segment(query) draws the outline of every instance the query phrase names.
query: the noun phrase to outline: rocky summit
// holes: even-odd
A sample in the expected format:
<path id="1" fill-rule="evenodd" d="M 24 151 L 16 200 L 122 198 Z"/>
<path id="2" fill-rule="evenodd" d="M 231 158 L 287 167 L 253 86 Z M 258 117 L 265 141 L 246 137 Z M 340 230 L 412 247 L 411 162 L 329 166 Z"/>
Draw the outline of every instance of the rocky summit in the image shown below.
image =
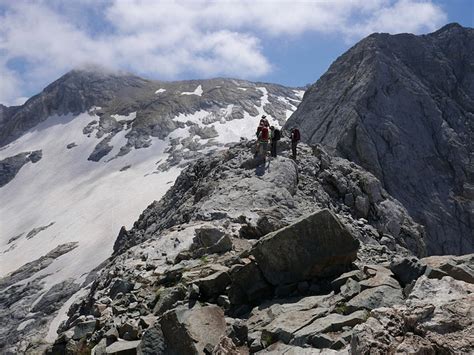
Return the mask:
<path id="1" fill-rule="evenodd" d="M 415 220 L 426 228 L 426 242 L 429 254 L 459 254 L 474 252 L 473 200 L 474 196 L 472 154 L 473 150 L 474 92 L 474 29 L 464 28 L 457 24 L 450 24 L 431 34 L 419 36 L 408 34 L 391 35 L 387 34 L 374 34 L 364 39 L 336 60 L 322 77 L 306 91 L 303 102 L 287 122 L 286 127 L 300 126 L 303 140 L 311 144 L 321 143 L 330 151 L 361 165 L 380 179 L 385 189 L 405 206 Z"/>

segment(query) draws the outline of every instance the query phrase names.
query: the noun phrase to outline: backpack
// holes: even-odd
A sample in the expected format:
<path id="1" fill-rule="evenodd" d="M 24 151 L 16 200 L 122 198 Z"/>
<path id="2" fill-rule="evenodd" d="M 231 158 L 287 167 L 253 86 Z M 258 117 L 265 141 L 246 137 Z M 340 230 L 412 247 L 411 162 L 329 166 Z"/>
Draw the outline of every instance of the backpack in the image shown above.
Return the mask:
<path id="1" fill-rule="evenodd" d="M 262 127 L 261 131 L 260 132 L 260 137 L 259 137 L 261 141 L 268 141 L 269 139 L 269 131 L 268 127 Z"/>
<path id="2" fill-rule="evenodd" d="M 277 141 L 281 139 L 281 134 L 280 130 L 276 129 L 275 128 L 273 135 L 273 140 Z"/>
<path id="3" fill-rule="evenodd" d="M 292 132 L 292 140 L 295 141 L 299 141 L 300 139 L 300 133 L 298 129 L 296 127 Z"/>

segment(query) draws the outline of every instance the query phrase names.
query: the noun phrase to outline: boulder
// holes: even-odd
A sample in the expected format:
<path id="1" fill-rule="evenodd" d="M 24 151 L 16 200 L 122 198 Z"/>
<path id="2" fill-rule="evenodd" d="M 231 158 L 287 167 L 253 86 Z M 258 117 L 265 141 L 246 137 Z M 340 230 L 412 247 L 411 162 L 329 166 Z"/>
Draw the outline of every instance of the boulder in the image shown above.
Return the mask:
<path id="1" fill-rule="evenodd" d="M 370 276 L 368 279 L 364 280 L 359 283 L 362 290 L 369 288 L 377 287 L 382 286 L 389 286 L 395 288 L 400 288 L 400 285 L 397 280 L 395 280 L 393 273 L 388 269 L 382 266 L 378 265 L 368 265 L 364 266 L 364 273 Z"/>
<path id="2" fill-rule="evenodd" d="M 139 340 L 131 341 L 126 341 L 120 340 L 116 342 L 115 342 L 106 348 L 106 354 L 117 355 L 136 355 L 137 353 L 137 348 L 140 343 L 140 341 Z"/>
<path id="3" fill-rule="evenodd" d="M 467 254 L 469 255 L 457 256 L 448 255 L 440 256 L 432 256 L 420 259 L 421 263 L 427 266 L 426 275 L 431 278 L 439 278 L 448 275 L 456 279 L 470 283 L 474 283 L 474 254 Z"/>
<path id="4" fill-rule="evenodd" d="M 346 284 L 346 283 L 348 279 L 352 279 L 356 281 L 361 281 L 366 278 L 365 274 L 360 270 L 354 270 L 345 273 L 341 275 L 337 278 L 331 282 L 331 285 L 335 291 L 339 291 L 342 285 Z"/>
<path id="5" fill-rule="evenodd" d="M 179 284 L 179 285 L 173 287 L 161 289 L 157 297 L 158 299 L 153 309 L 153 314 L 160 315 L 166 311 L 172 308 L 173 305 L 178 301 L 182 300 L 186 297 L 187 289 L 184 285 Z"/>
<path id="6" fill-rule="evenodd" d="M 350 300 L 347 304 L 347 308 L 351 311 L 366 309 L 367 310 L 372 310 L 381 307 L 387 307 L 391 306 L 395 304 L 400 304 L 404 301 L 403 294 L 401 288 L 395 288 L 388 286 L 380 286 L 366 289 L 360 293 Z"/>
<path id="7" fill-rule="evenodd" d="M 294 336 L 294 333 L 306 325 L 310 324 L 318 318 L 320 318 L 328 314 L 329 310 L 323 307 L 318 307 L 307 310 L 301 310 L 290 312 L 284 312 L 278 316 L 268 325 L 265 328 L 266 333 L 270 335 L 272 338 L 280 340 L 288 344 Z"/>
<path id="8" fill-rule="evenodd" d="M 352 327 L 358 324 L 365 322 L 368 317 L 368 312 L 364 310 L 360 310 L 348 315 L 344 315 L 333 313 L 321 318 L 319 318 L 307 326 L 300 329 L 294 334 L 294 340 L 291 342 L 296 345 L 303 345 L 312 342 L 312 337 L 322 333 L 335 332 L 342 330 L 346 326 Z"/>
<path id="9" fill-rule="evenodd" d="M 236 265 L 230 270 L 231 284 L 228 293 L 230 303 L 234 305 L 245 304 L 249 303 L 252 304 L 260 300 L 271 297 L 273 291 L 271 285 L 267 282 L 259 268 L 255 262 L 249 262 L 244 265 Z"/>
<path id="10" fill-rule="evenodd" d="M 231 280 L 229 275 L 227 271 L 223 270 L 214 273 L 206 277 L 192 281 L 199 287 L 200 295 L 205 299 L 222 294 L 225 290 L 226 287 L 230 284 Z"/>
<path id="11" fill-rule="evenodd" d="M 166 349 L 166 345 L 164 335 L 159 322 L 156 322 L 145 331 L 142 338 L 140 343 L 137 349 L 137 355 L 148 355 L 161 354 L 165 353 Z"/>
<path id="12" fill-rule="evenodd" d="M 208 225 L 210 226 L 204 226 L 195 230 L 195 236 L 192 243 L 191 248 L 193 257 L 200 257 L 206 254 L 219 253 L 223 253 L 232 250 L 232 242 L 229 236 L 225 232 L 218 228 Z"/>
<path id="13" fill-rule="evenodd" d="M 213 305 L 207 306 L 196 306 L 190 309 L 186 306 L 181 306 L 166 313 L 161 318 L 160 323 L 163 333 L 166 345 L 167 351 L 172 354 L 205 354 L 204 349 L 208 349 L 212 350 L 220 341 L 221 337 L 225 334 L 226 324 L 223 311 L 220 307 Z"/>
<path id="14" fill-rule="evenodd" d="M 87 321 L 77 324 L 74 328 L 74 333 L 72 337 L 72 339 L 77 340 L 87 336 L 88 334 L 92 334 L 95 330 L 97 326 L 97 322 L 94 318 L 94 320 Z"/>
<path id="15" fill-rule="evenodd" d="M 258 241 L 251 251 L 255 258 L 260 269 L 267 280 L 274 285 L 297 282 L 314 278 L 338 274 L 346 270 L 356 258 L 359 243 L 333 213 L 325 209 L 303 218 L 292 224 L 268 235 Z"/>
<path id="16" fill-rule="evenodd" d="M 398 258 L 392 261 L 390 265 L 390 270 L 394 273 L 395 277 L 401 284 L 404 287 L 420 277 L 425 272 L 426 266 L 421 263 L 418 258 L 414 257 L 407 257 L 405 258 Z"/>

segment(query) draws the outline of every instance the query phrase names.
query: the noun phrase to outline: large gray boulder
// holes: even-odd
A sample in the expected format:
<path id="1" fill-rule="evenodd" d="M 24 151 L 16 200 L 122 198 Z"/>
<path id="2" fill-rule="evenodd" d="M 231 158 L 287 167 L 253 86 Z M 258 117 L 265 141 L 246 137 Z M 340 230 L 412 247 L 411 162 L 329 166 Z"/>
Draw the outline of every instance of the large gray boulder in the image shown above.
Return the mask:
<path id="1" fill-rule="evenodd" d="M 225 332 L 226 324 L 223 311 L 220 307 L 213 305 L 207 306 L 196 306 L 190 309 L 185 306 L 179 307 L 164 314 L 160 321 L 160 323 L 166 345 L 166 350 L 165 354 L 205 354 L 204 350 L 208 349 L 212 350 L 219 342 Z"/>
<path id="2" fill-rule="evenodd" d="M 275 232 L 269 234 L 258 242 L 253 248 L 251 252 L 266 279 L 273 285 L 298 282 L 304 280 L 332 275 L 345 271 L 356 258 L 359 243 L 333 213 L 325 209 L 317 212 Z"/>

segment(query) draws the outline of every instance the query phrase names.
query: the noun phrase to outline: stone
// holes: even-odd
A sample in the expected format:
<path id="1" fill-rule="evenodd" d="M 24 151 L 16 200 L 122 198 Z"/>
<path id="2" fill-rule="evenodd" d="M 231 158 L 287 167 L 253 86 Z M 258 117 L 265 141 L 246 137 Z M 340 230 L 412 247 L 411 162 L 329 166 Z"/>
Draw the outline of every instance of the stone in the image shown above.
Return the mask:
<path id="1" fill-rule="evenodd" d="M 137 354 L 137 348 L 140 343 L 140 340 L 132 341 L 126 341 L 120 340 L 116 342 L 115 342 L 106 348 L 106 354 L 117 355 L 133 355 Z"/>
<path id="2" fill-rule="evenodd" d="M 319 318 L 307 326 L 303 327 L 294 333 L 294 340 L 291 342 L 296 345 L 303 345 L 312 341 L 312 337 L 322 333 L 335 332 L 342 330 L 344 327 L 348 326 L 352 327 L 366 321 L 368 317 L 368 312 L 364 310 L 360 310 L 348 315 L 342 315 L 333 313 L 321 318 Z"/>
<path id="3" fill-rule="evenodd" d="M 333 288 L 335 291 L 339 291 L 342 285 L 346 284 L 346 283 L 348 279 L 352 279 L 356 281 L 361 281 L 368 277 L 360 270 L 354 270 L 344 273 L 332 281 L 331 284 Z"/>
<path id="4" fill-rule="evenodd" d="M 267 280 L 274 285 L 308 280 L 317 277 L 333 275 L 342 272 L 349 267 L 356 257 L 359 243 L 333 213 L 328 210 L 321 210 L 290 225 L 268 235 L 258 241 L 251 251 L 255 258 L 259 268 Z"/>
<path id="5" fill-rule="evenodd" d="M 332 354 L 347 355 L 350 354 L 347 352 L 341 352 L 333 350 L 327 349 L 322 350 L 308 347 L 302 347 L 294 345 L 285 344 L 282 342 L 276 342 L 267 348 L 257 352 L 256 354 L 261 355 L 279 355 L 283 354 L 288 355 L 330 355 Z"/>
<path id="6" fill-rule="evenodd" d="M 118 326 L 119 337 L 125 340 L 137 340 L 139 337 L 139 332 L 138 323 L 139 322 L 130 320 Z"/>
<path id="7" fill-rule="evenodd" d="M 105 355 L 106 353 L 106 346 L 107 348 L 106 339 L 104 338 L 100 340 L 98 344 L 93 347 L 91 351 L 91 355 Z"/>
<path id="8" fill-rule="evenodd" d="M 361 292 L 361 285 L 356 280 L 355 282 L 352 278 L 348 278 L 350 279 L 347 279 L 346 284 L 343 285 L 340 290 L 340 295 L 346 300 L 353 298 L 355 296 Z"/>
<path id="9" fill-rule="evenodd" d="M 160 315 L 172 308 L 175 303 L 185 298 L 187 293 L 187 288 L 182 284 L 176 286 L 168 288 L 163 288 L 158 291 L 157 300 L 155 305 L 153 308 L 153 315 Z"/>
<path id="10" fill-rule="evenodd" d="M 326 308 L 322 307 L 319 307 L 307 310 L 299 310 L 283 312 L 268 324 L 265 328 L 266 333 L 270 335 L 274 339 L 282 340 L 284 343 L 288 343 L 293 339 L 295 332 L 316 320 L 317 319 L 327 315 L 330 311 Z"/>
<path id="11" fill-rule="evenodd" d="M 372 310 L 381 307 L 386 307 L 391 306 L 395 304 L 402 304 L 404 300 L 403 294 L 401 288 L 394 288 L 390 286 L 384 286 L 380 286 L 366 289 L 358 294 L 347 303 L 347 306 L 350 311 L 360 310 L 364 309 L 368 310 Z"/>
<path id="12" fill-rule="evenodd" d="M 382 266 L 378 265 L 367 265 L 363 267 L 365 273 L 371 276 L 367 279 L 359 282 L 362 290 L 369 288 L 377 287 L 382 286 L 389 286 L 397 289 L 401 287 L 397 280 L 395 280 L 393 273 L 388 269 Z"/>
<path id="13" fill-rule="evenodd" d="M 224 293 L 227 286 L 231 283 L 231 279 L 227 271 L 222 270 L 214 273 L 206 277 L 198 279 L 193 281 L 199 288 L 200 295 L 205 299 L 209 299 L 210 297 L 219 295 Z"/>
<path id="14" fill-rule="evenodd" d="M 133 285 L 130 281 L 120 279 L 116 279 L 110 288 L 109 295 L 110 298 L 115 299 L 119 293 L 125 294 L 133 290 Z"/>
<path id="15" fill-rule="evenodd" d="M 87 336 L 88 335 L 92 334 L 96 329 L 97 325 L 97 321 L 95 320 L 90 320 L 92 321 L 87 321 L 77 324 L 74 328 L 74 334 L 72 338 L 75 340 L 78 340 Z"/>
<path id="16" fill-rule="evenodd" d="M 226 324 L 223 311 L 220 307 L 213 305 L 199 307 L 198 305 L 190 309 L 187 307 L 181 306 L 164 314 L 160 321 L 161 327 L 165 340 L 167 351 L 174 354 L 195 354 L 193 353 L 203 354 L 205 348 L 209 345 L 215 347 L 219 342 L 222 336 L 225 334 Z"/>
<path id="17" fill-rule="evenodd" d="M 230 270 L 231 284 L 228 291 L 229 300 L 232 305 L 248 304 L 248 303 L 252 304 L 260 300 L 271 297 L 273 291 L 271 285 L 267 282 L 259 268 L 255 262 L 250 262 L 244 265 L 236 265 Z"/>
<path id="18" fill-rule="evenodd" d="M 467 254 L 469 255 L 457 256 L 448 255 L 438 256 L 432 256 L 420 259 L 421 263 L 430 269 L 426 270 L 427 276 L 435 278 L 440 278 L 446 275 L 448 275 L 453 278 L 473 284 L 474 282 L 474 254 Z"/>
<path id="19" fill-rule="evenodd" d="M 401 283 L 402 287 L 404 287 L 417 279 L 425 272 L 426 266 L 420 263 L 416 257 L 411 257 L 409 258 L 399 258 L 392 261 L 390 265 L 390 269 L 394 274 L 396 279 Z"/>
<path id="20" fill-rule="evenodd" d="M 389 308 L 384 307 L 372 311 L 370 317 L 366 323 L 358 325 L 354 328 L 351 343 L 351 353 L 365 353 L 369 351 L 376 353 L 421 353 L 425 354 L 452 353 L 471 353 L 474 346 L 474 285 L 454 279 L 448 276 L 439 279 L 429 279 L 425 276 L 421 276 L 416 282 L 405 304 L 393 306 Z"/>
<path id="21" fill-rule="evenodd" d="M 159 322 L 156 322 L 145 331 L 143 335 L 140 343 L 137 348 L 137 355 L 147 355 L 162 354 L 166 353 L 166 343 L 164 335 Z"/>

